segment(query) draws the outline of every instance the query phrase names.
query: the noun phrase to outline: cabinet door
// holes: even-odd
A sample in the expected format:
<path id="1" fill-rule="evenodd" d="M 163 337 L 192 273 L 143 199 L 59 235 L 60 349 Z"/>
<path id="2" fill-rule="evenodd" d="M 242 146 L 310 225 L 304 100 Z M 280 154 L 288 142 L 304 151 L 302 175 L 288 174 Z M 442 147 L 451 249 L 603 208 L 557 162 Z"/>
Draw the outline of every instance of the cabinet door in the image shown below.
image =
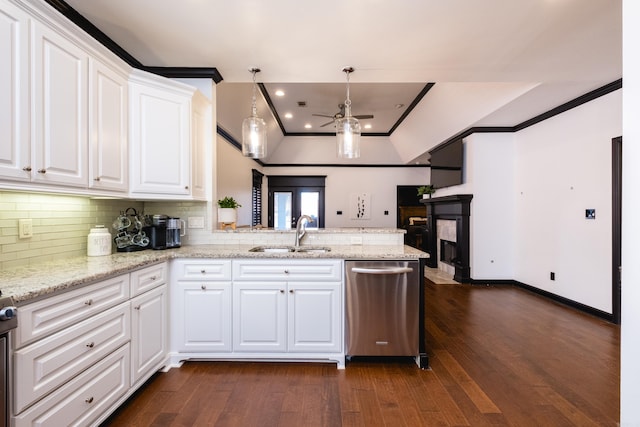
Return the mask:
<path id="1" fill-rule="evenodd" d="M 128 191 L 128 95 L 128 83 L 126 78 L 98 60 L 91 59 L 89 66 L 89 133 L 90 137 L 89 152 L 89 187 L 98 189 L 113 190 L 124 192 Z"/>
<path id="2" fill-rule="evenodd" d="M 212 144 L 212 111 L 211 103 L 205 96 L 198 92 L 196 92 L 193 99 L 192 126 L 192 183 L 191 194 L 194 199 L 206 200 L 207 192 L 207 186 L 206 159 L 211 157 L 207 155 Z"/>
<path id="3" fill-rule="evenodd" d="M 43 24 L 32 20 L 33 84 L 33 119 L 35 124 L 33 138 L 34 152 L 32 156 L 36 160 L 31 164 L 33 181 L 84 187 L 88 186 L 87 171 L 87 109 L 87 69 L 88 57 L 87 53 L 67 39 Z"/>
<path id="4" fill-rule="evenodd" d="M 28 15 L 7 1 L 1 1 L 0 6 L 0 69 L 0 124 L 0 175 L 4 178 L 29 181 L 31 175 L 28 169 L 31 165 L 30 154 L 29 125 L 29 85 L 28 55 L 29 51 L 28 36 Z"/>
<path id="5" fill-rule="evenodd" d="M 131 157 L 130 161 L 131 193 L 141 193 L 179 195 L 190 196 L 190 115 L 191 105 L 190 98 L 153 87 L 149 87 L 136 83 L 130 83 L 130 131 Z"/>
<path id="6" fill-rule="evenodd" d="M 212 282 L 208 281 L 198 282 L 181 281 L 176 283 L 175 307 L 172 311 L 175 315 L 172 324 L 173 332 L 171 340 L 175 339 L 173 349 L 183 352 L 228 352 L 232 350 L 231 333 L 231 307 L 232 303 L 231 288 L 231 282 Z"/>
<path id="7" fill-rule="evenodd" d="M 299 283 L 288 283 L 288 352 L 340 352 L 342 348 L 342 310 L 341 283 L 299 282 Z"/>
<path id="8" fill-rule="evenodd" d="M 132 371 L 131 384 L 135 386 L 136 382 L 160 367 L 167 355 L 167 329 L 166 314 L 167 298 L 166 285 L 163 285 L 131 300 L 132 318 L 131 351 L 131 365 Z"/>
<path id="9" fill-rule="evenodd" d="M 234 282 L 233 287 L 233 332 L 234 352 L 286 352 L 286 282 L 280 282 L 262 283 L 258 282 Z"/>

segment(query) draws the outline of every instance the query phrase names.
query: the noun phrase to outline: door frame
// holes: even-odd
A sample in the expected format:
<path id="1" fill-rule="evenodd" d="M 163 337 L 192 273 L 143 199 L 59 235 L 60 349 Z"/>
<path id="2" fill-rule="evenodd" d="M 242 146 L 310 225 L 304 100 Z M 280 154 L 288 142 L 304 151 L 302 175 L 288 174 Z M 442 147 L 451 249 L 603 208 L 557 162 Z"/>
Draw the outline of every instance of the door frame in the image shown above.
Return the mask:
<path id="1" fill-rule="evenodd" d="M 621 320 L 621 271 L 620 271 L 622 259 L 621 239 L 622 229 L 622 135 L 612 139 L 612 317 L 614 323 L 620 324 Z"/>
<path id="2" fill-rule="evenodd" d="M 297 209 L 295 205 L 298 201 L 298 193 L 305 191 L 315 191 L 319 192 L 319 203 L 318 207 L 319 213 L 318 223 L 318 228 L 324 228 L 325 224 L 325 186 L 326 176 L 282 176 L 277 175 L 273 176 L 267 176 L 268 188 L 268 227 L 274 227 L 274 191 L 293 192 L 292 203 L 292 220 L 294 224 L 300 214 L 298 205 Z"/>

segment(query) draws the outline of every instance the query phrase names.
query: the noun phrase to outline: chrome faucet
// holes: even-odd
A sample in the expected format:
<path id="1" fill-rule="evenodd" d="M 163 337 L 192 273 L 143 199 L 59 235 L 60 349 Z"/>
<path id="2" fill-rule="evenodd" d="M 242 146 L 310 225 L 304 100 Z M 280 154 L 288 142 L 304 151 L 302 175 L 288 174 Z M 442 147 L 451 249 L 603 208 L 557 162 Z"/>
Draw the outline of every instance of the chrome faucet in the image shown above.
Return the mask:
<path id="1" fill-rule="evenodd" d="M 306 224 L 314 221 L 309 215 L 303 215 L 298 218 L 296 225 L 295 243 L 295 247 L 300 247 L 300 242 L 306 233 Z"/>

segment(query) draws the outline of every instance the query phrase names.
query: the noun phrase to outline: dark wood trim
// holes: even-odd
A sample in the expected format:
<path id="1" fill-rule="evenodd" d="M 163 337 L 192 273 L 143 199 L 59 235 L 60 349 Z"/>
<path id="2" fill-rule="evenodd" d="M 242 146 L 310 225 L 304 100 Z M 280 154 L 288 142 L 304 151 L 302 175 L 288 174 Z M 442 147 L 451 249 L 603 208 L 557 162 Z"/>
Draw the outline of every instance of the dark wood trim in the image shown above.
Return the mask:
<path id="1" fill-rule="evenodd" d="M 612 139 L 612 310 L 613 322 L 617 324 L 621 324 L 621 276 L 619 267 L 622 265 L 622 250 L 621 246 L 622 232 L 622 160 L 623 152 L 622 137 L 620 136 Z"/>
<path id="2" fill-rule="evenodd" d="M 390 136 L 395 130 L 408 116 L 418 104 L 435 84 L 434 82 L 428 82 L 425 86 L 408 107 L 405 111 L 391 128 L 385 136 Z"/>
<path id="3" fill-rule="evenodd" d="M 211 78 L 216 84 L 223 80 L 221 75 L 216 68 L 196 67 L 159 67 L 145 66 L 78 12 L 63 0 L 43 0 L 48 4 L 84 31 L 90 36 L 100 43 L 132 67 L 167 77 L 180 78 Z"/>
<path id="4" fill-rule="evenodd" d="M 143 69 L 148 72 L 170 78 L 211 78 L 216 84 L 222 81 L 223 79 L 221 75 L 216 68 L 198 67 L 156 67 L 144 66 Z"/>
<path id="5" fill-rule="evenodd" d="M 264 166 L 271 167 L 336 167 L 363 168 L 429 168 L 429 165 L 425 165 L 421 164 L 420 165 L 412 164 L 267 164 Z"/>
<path id="6" fill-rule="evenodd" d="M 558 303 L 574 308 L 578 310 L 592 315 L 610 322 L 613 322 L 613 315 L 570 299 L 558 295 L 524 283 L 516 281 L 513 281 L 513 285 L 531 292 L 545 297 Z M 483 283 L 488 283 L 488 281 L 483 281 Z"/>

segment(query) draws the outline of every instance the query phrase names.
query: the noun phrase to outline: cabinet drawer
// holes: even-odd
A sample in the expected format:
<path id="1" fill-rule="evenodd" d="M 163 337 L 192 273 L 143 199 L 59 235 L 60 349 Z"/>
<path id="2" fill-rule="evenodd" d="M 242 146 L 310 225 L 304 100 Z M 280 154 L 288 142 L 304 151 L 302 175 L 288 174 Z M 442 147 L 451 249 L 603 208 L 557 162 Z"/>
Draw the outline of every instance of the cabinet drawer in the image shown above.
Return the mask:
<path id="1" fill-rule="evenodd" d="M 129 275 L 126 274 L 109 279 L 40 301 L 19 307 L 19 314 L 20 318 L 15 334 L 14 348 L 18 348 L 76 323 L 110 307 L 114 306 L 129 299 Z"/>
<path id="2" fill-rule="evenodd" d="M 290 260 L 286 261 L 262 260 L 233 260 L 233 280 L 259 280 L 263 281 L 276 280 L 291 280 L 302 281 L 306 280 L 319 281 L 342 281 L 342 260 Z"/>
<path id="3" fill-rule="evenodd" d="M 167 282 L 167 263 L 163 261 L 163 263 L 150 266 L 130 273 L 131 279 L 131 296 L 134 297 Z"/>
<path id="4" fill-rule="evenodd" d="M 59 332 L 14 352 L 14 384 L 15 396 L 14 401 L 15 413 L 19 413 L 35 401 L 56 389 L 110 353 L 130 340 L 130 303 L 123 303 Z"/>
<path id="5" fill-rule="evenodd" d="M 183 259 L 174 261 L 172 265 L 172 273 L 175 280 L 204 280 L 213 281 L 211 280 L 227 281 L 231 280 L 231 260 L 221 260 Z"/>
<path id="6" fill-rule="evenodd" d="M 126 344 L 95 364 L 90 368 L 30 408 L 14 418 L 14 427 L 89 425 L 114 404 L 129 388 L 129 345 Z"/>

